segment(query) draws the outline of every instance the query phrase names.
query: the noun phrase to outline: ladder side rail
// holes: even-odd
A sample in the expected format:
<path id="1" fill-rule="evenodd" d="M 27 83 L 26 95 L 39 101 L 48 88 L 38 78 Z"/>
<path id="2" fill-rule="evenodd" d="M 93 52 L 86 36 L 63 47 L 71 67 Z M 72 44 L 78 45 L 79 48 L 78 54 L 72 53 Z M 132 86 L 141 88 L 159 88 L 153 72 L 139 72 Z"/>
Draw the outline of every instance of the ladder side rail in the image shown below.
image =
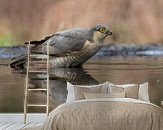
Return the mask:
<path id="1" fill-rule="evenodd" d="M 48 117 L 49 111 L 49 66 L 50 68 L 49 63 L 49 47 L 50 39 L 47 43 L 47 104 L 46 113 Z"/>
<path id="2" fill-rule="evenodd" d="M 30 40 L 28 43 L 28 51 L 27 49 L 28 56 L 27 61 L 27 65 L 26 72 L 27 70 L 26 74 L 27 72 L 26 77 L 25 89 L 24 100 L 24 125 L 26 123 L 27 115 L 27 107 L 28 93 L 28 88 L 29 82 L 28 84 L 29 80 L 29 66 L 30 62 L 29 64 L 30 60 Z"/>

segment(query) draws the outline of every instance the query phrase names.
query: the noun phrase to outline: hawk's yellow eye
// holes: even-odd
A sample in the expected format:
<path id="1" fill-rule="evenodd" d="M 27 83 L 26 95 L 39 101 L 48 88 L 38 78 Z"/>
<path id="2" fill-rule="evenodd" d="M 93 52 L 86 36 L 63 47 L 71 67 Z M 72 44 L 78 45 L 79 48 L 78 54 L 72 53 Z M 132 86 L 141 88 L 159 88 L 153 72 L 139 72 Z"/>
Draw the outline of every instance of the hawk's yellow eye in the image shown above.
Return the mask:
<path id="1" fill-rule="evenodd" d="M 101 28 L 98 30 L 102 33 L 106 32 L 105 31 L 105 28 Z"/>

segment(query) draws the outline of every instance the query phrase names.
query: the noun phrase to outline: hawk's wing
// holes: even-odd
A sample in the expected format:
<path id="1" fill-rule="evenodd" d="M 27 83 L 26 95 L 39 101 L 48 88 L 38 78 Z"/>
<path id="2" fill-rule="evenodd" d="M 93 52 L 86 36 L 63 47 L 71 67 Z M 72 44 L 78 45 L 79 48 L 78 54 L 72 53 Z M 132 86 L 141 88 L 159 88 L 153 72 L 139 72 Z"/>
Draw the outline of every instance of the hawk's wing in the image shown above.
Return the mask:
<path id="1" fill-rule="evenodd" d="M 46 53 L 46 46 L 49 41 L 50 49 L 50 54 L 53 55 L 57 55 L 64 54 L 68 52 L 71 52 L 81 50 L 86 42 L 86 40 L 92 39 L 91 38 L 90 31 L 87 29 L 69 29 L 71 30 L 62 31 L 47 37 L 39 41 L 32 41 L 31 44 L 36 44 L 35 51 Z"/>
<path id="2" fill-rule="evenodd" d="M 84 46 L 87 40 L 91 39 L 90 31 L 87 29 L 70 29 L 72 30 L 68 30 L 60 32 L 50 35 L 39 41 L 30 41 L 30 44 L 35 45 L 32 47 L 33 51 L 34 52 L 43 53 L 47 53 L 46 50 L 47 50 L 46 47 L 48 41 L 50 45 L 49 49 L 50 51 L 50 55 L 58 56 L 65 55 L 65 53 L 81 50 Z M 27 55 L 28 54 L 23 54 L 13 59 L 11 64 L 9 65 L 13 68 L 24 68 L 24 64 L 26 63 Z M 27 44 L 28 44 L 28 42 L 24 43 Z"/>

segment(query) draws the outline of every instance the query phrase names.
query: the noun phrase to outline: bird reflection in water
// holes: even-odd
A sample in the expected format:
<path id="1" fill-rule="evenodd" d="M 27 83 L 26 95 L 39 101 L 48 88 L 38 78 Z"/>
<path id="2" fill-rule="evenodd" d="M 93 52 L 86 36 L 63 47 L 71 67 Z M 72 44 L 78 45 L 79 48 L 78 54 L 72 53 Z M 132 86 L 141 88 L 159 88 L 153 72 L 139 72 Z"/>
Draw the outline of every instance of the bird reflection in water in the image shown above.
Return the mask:
<path id="1" fill-rule="evenodd" d="M 50 70 L 50 80 L 49 85 L 50 83 L 50 89 L 49 94 L 53 101 L 54 99 L 55 106 L 57 106 L 63 103 L 65 103 L 67 96 L 67 82 L 70 82 L 71 84 L 78 85 L 94 85 L 100 83 L 95 79 L 82 68 L 56 68 L 52 70 Z M 46 88 L 46 75 L 35 74 L 34 76 L 32 73 L 31 78 L 32 80 L 30 82 L 34 88 Z"/>

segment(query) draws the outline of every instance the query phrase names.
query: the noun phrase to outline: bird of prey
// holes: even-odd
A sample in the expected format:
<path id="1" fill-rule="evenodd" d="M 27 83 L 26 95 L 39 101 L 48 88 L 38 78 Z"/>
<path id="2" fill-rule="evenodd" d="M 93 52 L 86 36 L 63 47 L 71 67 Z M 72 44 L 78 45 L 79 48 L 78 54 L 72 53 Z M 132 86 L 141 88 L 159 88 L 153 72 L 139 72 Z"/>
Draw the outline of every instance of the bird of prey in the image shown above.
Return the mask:
<path id="1" fill-rule="evenodd" d="M 102 47 L 104 40 L 108 35 L 112 35 L 112 33 L 107 25 L 97 25 L 93 27 L 88 29 L 86 29 L 76 28 L 63 31 L 50 35 L 39 41 L 30 41 L 30 44 L 35 45 L 32 47 L 36 53 L 42 53 L 46 54 L 47 48 L 47 43 L 49 43 L 50 64 L 50 67 L 54 68 L 57 67 L 78 67 L 80 66 L 86 61 L 98 52 Z M 20 69 L 22 69 L 26 67 L 27 58 L 27 54 L 24 54 L 14 59 L 11 64 L 10 63 L 11 68 Z M 24 43 L 27 44 L 29 43 Z"/>

